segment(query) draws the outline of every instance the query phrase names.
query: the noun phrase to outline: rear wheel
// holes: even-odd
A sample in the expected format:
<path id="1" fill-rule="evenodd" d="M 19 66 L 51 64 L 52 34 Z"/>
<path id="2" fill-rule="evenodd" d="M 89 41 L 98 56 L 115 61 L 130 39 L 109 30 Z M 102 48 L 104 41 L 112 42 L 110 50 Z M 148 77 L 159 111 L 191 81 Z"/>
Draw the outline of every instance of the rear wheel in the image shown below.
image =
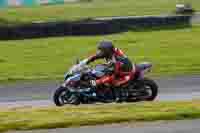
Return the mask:
<path id="1" fill-rule="evenodd" d="M 144 87 L 144 90 L 146 95 L 145 96 L 144 100 L 148 101 L 152 101 L 155 100 L 156 96 L 157 98 L 158 92 L 158 87 L 154 80 L 148 79 L 150 78 L 145 78 L 143 81 L 144 85 L 143 83 Z"/>
<path id="2" fill-rule="evenodd" d="M 132 86 L 130 90 L 129 88 L 129 95 L 128 102 L 132 102 L 145 101 L 152 101 L 157 97 L 158 93 L 158 88 L 157 84 L 153 80 L 146 78 L 142 79 L 144 80 L 136 81 L 136 87 L 134 84 L 133 87 Z"/>
<path id="3" fill-rule="evenodd" d="M 70 92 L 67 88 L 61 87 L 59 87 L 55 92 L 53 98 L 54 102 L 56 105 L 57 106 L 62 106 L 66 104 L 72 104 L 76 105 L 80 104 L 80 100 L 79 100 L 78 96 Z"/>

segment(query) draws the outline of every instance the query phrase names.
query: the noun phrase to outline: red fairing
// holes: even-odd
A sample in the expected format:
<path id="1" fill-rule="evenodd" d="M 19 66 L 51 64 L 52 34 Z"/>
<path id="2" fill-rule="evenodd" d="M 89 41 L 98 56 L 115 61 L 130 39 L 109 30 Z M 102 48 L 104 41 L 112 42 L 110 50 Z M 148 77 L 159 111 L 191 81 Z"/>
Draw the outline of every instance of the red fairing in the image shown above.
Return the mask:
<path id="1" fill-rule="evenodd" d="M 97 86 L 98 85 L 103 84 L 112 84 L 112 83 L 114 80 L 114 76 L 113 75 L 109 76 L 111 75 L 107 75 L 97 80 L 96 81 Z"/>

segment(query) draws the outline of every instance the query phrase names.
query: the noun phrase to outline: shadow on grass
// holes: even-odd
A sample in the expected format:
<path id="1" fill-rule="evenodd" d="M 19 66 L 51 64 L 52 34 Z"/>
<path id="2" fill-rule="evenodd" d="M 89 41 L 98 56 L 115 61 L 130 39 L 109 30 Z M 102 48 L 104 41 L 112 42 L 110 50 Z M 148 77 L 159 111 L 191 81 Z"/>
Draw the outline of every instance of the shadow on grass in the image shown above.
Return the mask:
<path id="1" fill-rule="evenodd" d="M 0 63 L 2 63 L 6 62 L 6 60 L 0 58 Z"/>

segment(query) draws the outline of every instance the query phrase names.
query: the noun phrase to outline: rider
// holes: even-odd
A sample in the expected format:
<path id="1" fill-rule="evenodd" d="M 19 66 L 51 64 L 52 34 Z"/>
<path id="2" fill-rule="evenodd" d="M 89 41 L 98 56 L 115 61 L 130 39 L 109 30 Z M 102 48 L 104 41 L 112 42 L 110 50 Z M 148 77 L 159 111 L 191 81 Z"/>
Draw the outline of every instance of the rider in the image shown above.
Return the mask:
<path id="1" fill-rule="evenodd" d="M 108 65 L 109 64 L 113 64 L 110 66 L 114 68 L 113 69 L 114 73 L 111 75 L 107 75 L 97 80 L 93 80 L 90 82 L 93 87 L 95 87 L 102 84 L 111 84 L 115 86 L 115 88 L 117 88 L 126 83 L 133 77 L 135 69 L 134 65 L 132 65 L 132 63 L 128 58 L 119 48 L 115 48 L 112 42 L 110 41 L 101 41 L 98 45 L 98 50 L 96 54 L 90 57 L 86 60 L 85 61 L 86 64 L 88 64 L 98 59 L 105 59 Z M 117 101 L 121 100 L 118 91 L 119 93 L 118 89 L 115 94 L 116 94 L 116 101 Z"/>

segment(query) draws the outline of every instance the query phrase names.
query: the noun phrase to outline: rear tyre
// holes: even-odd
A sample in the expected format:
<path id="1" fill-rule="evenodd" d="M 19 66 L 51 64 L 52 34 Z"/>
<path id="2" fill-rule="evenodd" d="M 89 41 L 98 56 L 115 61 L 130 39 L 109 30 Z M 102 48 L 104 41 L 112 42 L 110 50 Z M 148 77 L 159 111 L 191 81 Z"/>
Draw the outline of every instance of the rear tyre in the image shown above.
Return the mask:
<path id="1" fill-rule="evenodd" d="M 68 89 L 63 87 L 59 87 L 55 92 L 53 98 L 53 100 L 57 107 L 58 106 L 62 106 L 66 104 L 72 104 L 76 105 L 80 104 L 80 100 L 79 99 L 76 95 L 71 93 Z"/>
<path id="2" fill-rule="evenodd" d="M 154 80 L 148 78 L 144 78 L 143 84 L 144 82 L 144 87 L 145 91 L 149 94 L 148 95 L 144 100 L 148 101 L 152 101 L 155 100 L 156 96 L 157 98 L 158 92 L 158 86 L 155 82 Z"/>

